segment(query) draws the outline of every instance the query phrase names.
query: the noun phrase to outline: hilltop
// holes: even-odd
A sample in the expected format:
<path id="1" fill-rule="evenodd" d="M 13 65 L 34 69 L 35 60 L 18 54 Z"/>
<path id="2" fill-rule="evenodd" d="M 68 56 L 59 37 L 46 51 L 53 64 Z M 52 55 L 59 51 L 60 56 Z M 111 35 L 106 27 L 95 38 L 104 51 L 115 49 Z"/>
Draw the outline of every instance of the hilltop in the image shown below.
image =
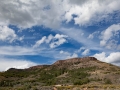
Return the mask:
<path id="1" fill-rule="evenodd" d="M 113 65 L 108 63 L 102 62 L 93 57 L 84 57 L 82 58 L 75 58 L 64 60 L 59 60 L 54 63 L 51 65 L 41 65 L 35 66 L 25 69 L 18 69 L 12 68 L 4 72 L 1 72 L 0 75 L 0 90 L 5 90 L 9 88 L 15 90 L 13 89 L 26 90 L 46 90 L 44 89 L 39 89 L 42 88 L 47 88 L 48 86 L 57 85 L 67 86 L 68 85 L 118 85 L 119 87 L 120 81 L 120 67 Z M 52 90 L 50 89 L 45 89 L 48 90 Z"/>

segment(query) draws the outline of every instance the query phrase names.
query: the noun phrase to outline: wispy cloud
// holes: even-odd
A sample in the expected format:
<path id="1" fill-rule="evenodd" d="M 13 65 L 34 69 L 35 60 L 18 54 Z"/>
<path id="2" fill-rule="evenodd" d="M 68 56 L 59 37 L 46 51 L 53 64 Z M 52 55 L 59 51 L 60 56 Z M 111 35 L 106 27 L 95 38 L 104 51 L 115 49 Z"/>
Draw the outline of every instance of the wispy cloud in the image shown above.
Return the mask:
<path id="1" fill-rule="evenodd" d="M 14 46 L 0 46 L 0 55 L 34 55 L 38 53 L 36 52 L 41 50 L 39 49 L 37 49 L 37 50 L 30 47 Z"/>
<path id="2" fill-rule="evenodd" d="M 82 55 L 85 56 L 89 54 L 90 50 L 89 49 L 85 49 L 83 53 L 82 51 Z"/>
<path id="3" fill-rule="evenodd" d="M 89 33 L 88 39 L 91 39 L 98 38 L 98 37 L 100 33 L 100 31 L 96 31 L 94 32 L 90 34 Z"/>
<path id="4" fill-rule="evenodd" d="M 93 40 L 89 40 L 87 37 L 89 36 L 87 36 L 88 34 L 85 30 L 73 28 L 61 28 L 60 30 L 61 32 L 74 40 L 83 45 L 83 47 L 90 49 L 102 50 L 102 49 L 99 44 L 99 42 L 94 42 Z M 83 33 L 87 34 L 85 35 L 80 35 Z M 73 34 L 73 32 L 74 32 L 74 33 Z"/>

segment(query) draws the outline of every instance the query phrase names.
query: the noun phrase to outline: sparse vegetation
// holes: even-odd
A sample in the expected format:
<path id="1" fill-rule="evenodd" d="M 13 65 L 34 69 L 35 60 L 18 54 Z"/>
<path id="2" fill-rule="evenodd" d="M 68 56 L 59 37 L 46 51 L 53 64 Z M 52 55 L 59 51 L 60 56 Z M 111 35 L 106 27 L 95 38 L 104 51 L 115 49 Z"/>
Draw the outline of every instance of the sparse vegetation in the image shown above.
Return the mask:
<path id="1" fill-rule="evenodd" d="M 59 63 L 47 66 L 43 66 L 40 68 L 38 67 L 21 70 L 22 69 L 11 69 L 5 72 L 1 72 L 0 75 L 0 90 L 45 90 L 39 88 L 52 88 L 53 85 L 60 85 L 62 86 L 58 87 L 57 86 L 58 90 L 69 90 L 75 88 L 77 89 L 75 90 L 81 90 L 81 89 L 86 87 L 91 89 L 92 90 L 92 88 L 103 88 L 105 89 L 109 87 L 110 88 L 120 88 L 120 87 L 118 87 L 120 83 L 120 81 L 118 80 L 120 72 L 120 68 L 110 64 L 110 65 L 106 63 L 100 63 L 100 61 L 96 60 L 83 60 L 85 61 L 80 60 L 82 61 L 71 62 L 71 61 L 66 63 L 60 64 Z"/>

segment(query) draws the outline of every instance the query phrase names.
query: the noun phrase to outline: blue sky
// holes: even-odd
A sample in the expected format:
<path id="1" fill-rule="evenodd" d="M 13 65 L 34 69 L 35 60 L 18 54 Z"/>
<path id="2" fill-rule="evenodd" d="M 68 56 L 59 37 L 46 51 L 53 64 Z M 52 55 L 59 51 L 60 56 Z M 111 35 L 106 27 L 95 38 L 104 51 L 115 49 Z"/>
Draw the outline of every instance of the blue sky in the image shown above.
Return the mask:
<path id="1" fill-rule="evenodd" d="M 114 64 L 120 66 L 120 9 L 120 0 L 8 0 L 2 0 L 0 3 L 0 71 L 4 71 L 11 67 L 16 68 L 27 68 L 35 65 L 42 64 L 51 64 L 58 60 L 71 58 L 78 57 L 93 56 L 102 61 Z"/>

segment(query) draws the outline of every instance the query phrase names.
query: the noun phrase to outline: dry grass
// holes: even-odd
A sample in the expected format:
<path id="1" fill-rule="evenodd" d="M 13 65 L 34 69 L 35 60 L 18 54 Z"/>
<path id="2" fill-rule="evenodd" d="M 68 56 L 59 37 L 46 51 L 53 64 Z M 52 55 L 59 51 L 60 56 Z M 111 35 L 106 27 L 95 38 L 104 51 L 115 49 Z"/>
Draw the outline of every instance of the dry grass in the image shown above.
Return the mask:
<path id="1" fill-rule="evenodd" d="M 120 85 L 84 85 L 78 86 L 80 85 L 74 86 L 76 85 L 72 86 L 66 86 L 56 87 L 57 89 L 55 90 L 120 90 Z"/>

